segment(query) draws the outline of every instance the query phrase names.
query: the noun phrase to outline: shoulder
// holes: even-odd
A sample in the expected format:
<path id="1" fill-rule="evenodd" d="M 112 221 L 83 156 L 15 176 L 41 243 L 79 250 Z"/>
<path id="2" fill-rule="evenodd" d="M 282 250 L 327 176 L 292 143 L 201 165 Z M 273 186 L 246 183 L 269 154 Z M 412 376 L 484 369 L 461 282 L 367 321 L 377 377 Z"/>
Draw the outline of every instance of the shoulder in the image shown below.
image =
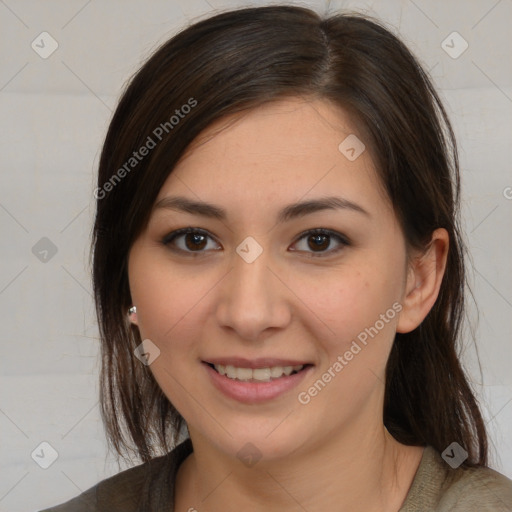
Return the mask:
<path id="1" fill-rule="evenodd" d="M 134 512 L 151 510 L 160 508 L 162 503 L 167 504 L 173 494 L 173 487 L 175 474 L 180 463 L 191 452 L 191 445 L 189 439 L 179 445 L 168 454 L 155 458 L 147 462 L 121 472 L 100 482 L 78 496 L 62 504 L 41 511 L 41 512 Z"/>
<path id="2" fill-rule="evenodd" d="M 145 463 L 121 472 L 100 482 L 78 496 L 63 504 L 47 509 L 41 512 L 97 512 L 108 509 L 112 511 L 135 512 L 138 508 L 147 473 L 150 471 L 150 463 Z M 165 456 L 151 460 L 153 466 L 163 464 L 165 460 Z"/>
<path id="3" fill-rule="evenodd" d="M 485 467 L 473 468 L 458 467 L 454 469 L 444 461 L 440 454 L 432 446 L 427 446 L 403 507 L 400 512 L 500 512 L 512 512 L 512 481 L 500 473 L 490 468 Z"/>
<path id="4" fill-rule="evenodd" d="M 462 512 L 474 511 L 483 512 L 512 512 L 512 481 L 502 474 L 490 468 L 481 467 L 475 468 L 458 469 L 452 473 L 448 473 L 439 502 L 439 510 L 445 511 Z"/>

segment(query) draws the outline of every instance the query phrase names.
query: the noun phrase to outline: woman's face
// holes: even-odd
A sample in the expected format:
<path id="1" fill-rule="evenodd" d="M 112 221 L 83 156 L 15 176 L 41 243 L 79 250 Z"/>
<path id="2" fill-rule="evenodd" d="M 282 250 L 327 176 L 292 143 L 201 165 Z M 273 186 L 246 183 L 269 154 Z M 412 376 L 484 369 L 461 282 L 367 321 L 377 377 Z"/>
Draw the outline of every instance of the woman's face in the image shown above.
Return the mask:
<path id="1" fill-rule="evenodd" d="M 149 353 L 157 346 L 160 353 L 149 367 L 167 397 L 186 420 L 191 433 L 226 454 L 243 457 L 246 450 L 270 459 L 304 451 L 347 434 L 381 428 L 385 366 L 393 342 L 406 285 L 406 246 L 399 224 L 379 182 L 368 150 L 345 113 L 326 101 L 289 99 L 253 110 L 203 144 L 196 147 L 177 165 L 160 190 L 148 227 L 132 247 L 129 259 L 129 282 L 142 340 L 149 339 Z M 193 233 L 171 236 L 176 230 L 191 227 Z M 185 209 L 186 201 L 212 205 Z M 330 209 L 323 202 L 328 198 L 332 198 Z M 287 376 L 293 368 L 302 370 Z"/>

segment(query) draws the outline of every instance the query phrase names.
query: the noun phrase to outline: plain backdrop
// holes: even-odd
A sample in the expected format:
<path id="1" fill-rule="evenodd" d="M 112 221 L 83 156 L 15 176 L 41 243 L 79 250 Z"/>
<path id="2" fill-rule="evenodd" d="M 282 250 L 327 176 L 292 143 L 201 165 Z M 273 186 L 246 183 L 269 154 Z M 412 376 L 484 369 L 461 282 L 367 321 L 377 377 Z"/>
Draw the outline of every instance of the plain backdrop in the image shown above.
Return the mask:
<path id="1" fill-rule="evenodd" d="M 100 148 L 111 116 L 124 84 L 156 47 L 186 25 L 218 10 L 244 5 L 263 5 L 269 2 L 224 2 L 213 0 L 166 0 L 56 1 L 0 0 L 0 123 L 2 131 L 0 153 L 0 308 L 2 349 L 0 391 L 0 511 L 31 512 L 66 500 L 120 470 L 108 453 L 98 407 L 98 340 L 92 300 L 88 253 L 94 206 L 93 190 Z M 512 273 L 510 269 L 512 200 L 511 150 L 512 116 L 512 30 L 512 2 L 508 0 L 396 1 L 302 2 L 322 13 L 346 8 L 379 16 L 402 38 L 429 71 L 447 107 L 459 141 L 463 186 L 464 231 L 473 258 L 468 269 L 480 315 L 477 323 L 475 305 L 469 309 L 476 336 L 481 372 L 468 327 L 462 355 L 480 399 L 492 442 L 492 466 L 512 479 L 512 383 L 511 360 Z M 53 462 L 46 470 L 40 466 Z"/>

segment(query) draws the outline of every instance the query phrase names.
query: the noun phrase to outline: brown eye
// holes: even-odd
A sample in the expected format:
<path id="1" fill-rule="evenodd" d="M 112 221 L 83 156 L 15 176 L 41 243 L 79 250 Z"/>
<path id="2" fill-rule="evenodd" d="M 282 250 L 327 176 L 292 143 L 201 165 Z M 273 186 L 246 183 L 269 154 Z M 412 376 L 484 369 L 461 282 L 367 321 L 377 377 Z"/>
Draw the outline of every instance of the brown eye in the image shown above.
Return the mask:
<path id="1" fill-rule="evenodd" d="M 349 240 L 342 234 L 329 230 L 320 228 L 308 231 L 300 235 L 298 241 L 293 245 L 299 245 L 304 240 L 308 241 L 304 244 L 300 247 L 293 250 L 309 253 L 308 255 L 314 257 L 329 256 L 342 250 L 345 246 L 349 246 L 350 244 Z M 329 249 L 333 244 L 334 240 L 334 248 Z"/>
<path id="2" fill-rule="evenodd" d="M 314 251 L 318 249 L 320 250 L 324 250 L 328 248 L 330 244 L 330 239 L 329 235 L 320 235 L 310 235 L 308 238 L 308 246 Z"/>
<path id="3" fill-rule="evenodd" d="M 176 251 L 187 253 L 195 253 L 199 254 L 205 252 L 208 245 L 209 239 L 213 240 L 211 236 L 206 232 L 197 228 L 183 228 L 167 235 L 162 241 L 163 244 Z"/>
<path id="4" fill-rule="evenodd" d="M 184 238 L 186 247 L 191 250 L 199 250 L 203 249 L 206 245 L 205 241 L 207 236 L 201 234 L 191 233 L 185 233 Z"/>

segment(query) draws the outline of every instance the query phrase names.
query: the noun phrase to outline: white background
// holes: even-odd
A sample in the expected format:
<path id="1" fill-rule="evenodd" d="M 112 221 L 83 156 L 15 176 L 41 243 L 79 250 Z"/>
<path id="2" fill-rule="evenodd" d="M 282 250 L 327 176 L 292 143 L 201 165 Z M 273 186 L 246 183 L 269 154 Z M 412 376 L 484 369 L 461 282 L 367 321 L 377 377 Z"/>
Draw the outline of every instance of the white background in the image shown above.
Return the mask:
<path id="1" fill-rule="evenodd" d="M 183 26 L 217 10 L 243 5 L 263 5 L 269 2 L 228 2 L 197 0 L 28 1 L 0 0 L 0 124 L 2 129 L 0 159 L 0 308 L 2 349 L 0 391 L 0 511 L 32 511 L 65 501 L 120 469 L 107 454 L 98 408 L 98 341 L 92 301 L 88 254 L 94 203 L 95 174 L 100 148 L 123 84 L 156 47 Z M 471 256 L 470 275 L 481 318 L 477 325 L 474 306 L 471 312 L 482 369 L 480 373 L 468 328 L 463 356 L 478 392 L 492 440 L 492 466 L 512 479 L 512 350 L 511 346 L 512 274 L 510 269 L 512 200 L 511 150 L 512 114 L 512 2 L 508 0 L 439 1 L 401 0 L 381 2 L 330 2 L 330 9 L 348 8 L 373 14 L 389 23 L 431 72 L 453 122 L 460 145 L 465 228 Z M 40 468 L 30 456 L 42 441 L 50 443 L 59 456 L 47 470 Z M 30 45 L 45 30 L 58 42 L 58 48 L 47 60 L 40 57 Z M 446 53 L 441 43 L 456 30 L 470 46 L 456 60 Z M 50 238 L 58 252 L 46 262 L 38 260 L 31 249 L 42 237 Z M 328 3 L 319 1 L 304 3 L 323 13 Z"/>

